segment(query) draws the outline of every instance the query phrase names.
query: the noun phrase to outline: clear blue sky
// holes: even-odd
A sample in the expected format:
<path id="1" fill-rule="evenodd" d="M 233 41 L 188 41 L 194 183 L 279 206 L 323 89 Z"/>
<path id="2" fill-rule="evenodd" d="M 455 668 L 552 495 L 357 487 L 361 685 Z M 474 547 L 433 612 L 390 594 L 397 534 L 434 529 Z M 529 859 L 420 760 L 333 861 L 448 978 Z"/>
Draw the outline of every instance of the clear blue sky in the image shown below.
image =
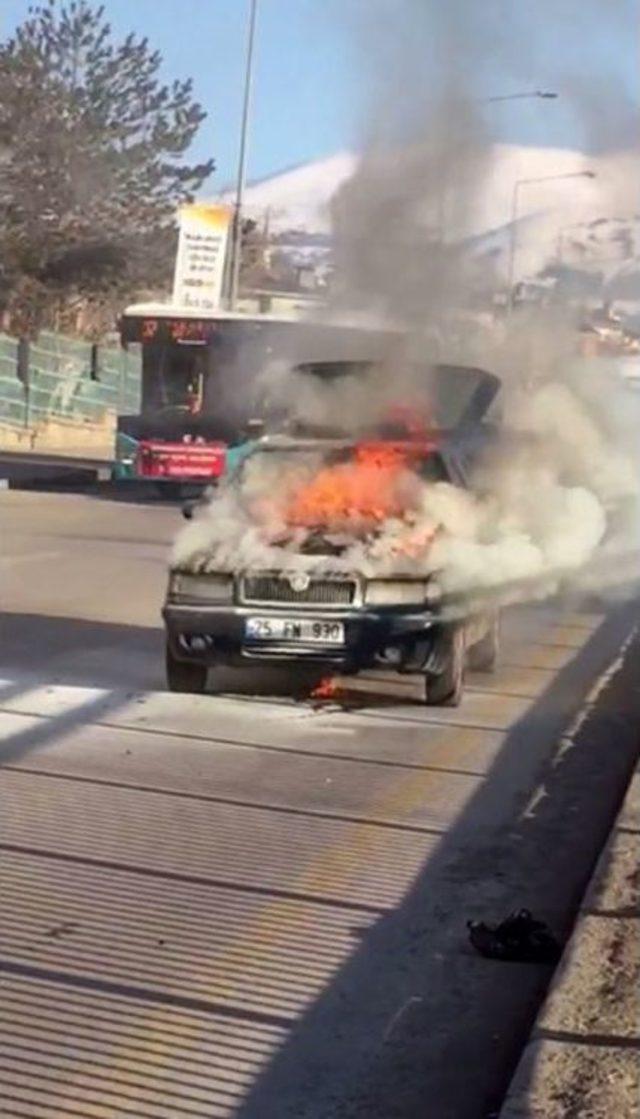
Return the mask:
<path id="1" fill-rule="evenodd" d="M 328 15 L 333 0 L 261 0 L 255 71 L 255 92 L 249 158 L 250 175 L 260 177 L 286 166 L 331 153 L 352 143 L 352 114 L 344 106 L 351 103 L 350 48 L 346 35 L 337 34 Z M 224 185 L 234 176 L 242 94 L 247 15 L 247 0 L 104 0 L 106 12 L 115 32 L 123 35 L 132 30 L 147 35 L 152 45 L 162 52 L 166 77 L 193 77 L 196 95 L 210 113 L 196 144 L 196 156 L 214 156 L 217 166 L 214 185 Z M 30 0 L 0 0 L 0 37 L 5 38 L 26 14 Z"/>
<path id="2" fill-rule="evenodd" d="M 361 10 L 372 0 L 260 0 L 255 77 L 255 92 L 249 156 L 249 177 L 262 177 L 290 165 L 330 154 L 357 144 L 361 81 L 347 21 L 340 12 Z M 166 77 L 193 77 L 197 96 L 210 112 L 196 143 L 196 157 L 215 156 L 217 168 L 211 187 L 219 189 L 233 178 L 237 152 L 248 0 L 103 0 L 110 22 L 119 36 L 133 30 L 143 34 L 162 52 Z M 542 11 L 550 0 L 542 0 L 538 58 L 544 59 L 543 70 L 526 77 L 527 85 L 555 87 L 564 57 L 587 75 L 597 68 L 625 73 L 637 96 L 635 31 L 630 27 L 627 41 L 608 30 L 607 3 L 601 0 L 599 26 L 585 15 L 575 35 L 565 23 L 552 35 Z M 526 102 L 490 107 L 498 116 L 503 138 L 526 143 L 577 146 L 581 140 L 567 99 L 556 102 Z M 26 15 L 30 0 L 0 0 L 0 37 L 5 38 Z M 489 71 L 486 92 L 492 94 L 517 90 L 519 78 Z M 567 7 L 567 0 L 557 0 L 558 10 Z M 509 0 L 523 6 L 526 0 Z"/>

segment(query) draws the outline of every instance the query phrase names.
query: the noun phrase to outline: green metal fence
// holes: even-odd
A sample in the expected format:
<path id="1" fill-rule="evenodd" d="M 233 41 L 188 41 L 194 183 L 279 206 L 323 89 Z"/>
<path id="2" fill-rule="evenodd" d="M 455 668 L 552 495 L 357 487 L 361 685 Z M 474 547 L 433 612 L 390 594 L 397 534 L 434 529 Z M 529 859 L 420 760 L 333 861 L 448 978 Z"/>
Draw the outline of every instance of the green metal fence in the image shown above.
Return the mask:
<path id="1" fill-rule="evenodd" d="M 99 346 L 92 369 L 92 346 L 88 343 L 50 333 L 43 333 L 29 347 L 28 377 L 25 384 L 18 378 L 18 342 L 0 333 L 0 423 L 29 428 L 55 418 L 100 422 L 108 415 L 139 411 L 141 374 L 139 353 L 123 350 L 118 346 Z"/>

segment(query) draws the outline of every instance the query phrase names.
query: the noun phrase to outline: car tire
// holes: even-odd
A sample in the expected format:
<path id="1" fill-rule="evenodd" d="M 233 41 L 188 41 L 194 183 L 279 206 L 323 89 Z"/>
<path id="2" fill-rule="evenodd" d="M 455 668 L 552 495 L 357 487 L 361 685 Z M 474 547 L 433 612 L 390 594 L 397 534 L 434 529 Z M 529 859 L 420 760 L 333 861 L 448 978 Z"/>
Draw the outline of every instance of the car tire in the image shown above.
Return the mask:
<path id="1" fill-rule="evenodd" d="M 468 656 L 468 667 L 473 671 L 490 673 L 495 671 L 500 649 L 500 630 L 499 621 L 496 616 L 491 622 L 487 632 L 480 641 L 470 648 Z"/>
<path id="2" fill-rule="evenodd" d="M 166 678 L 168 689 L 173 692 L 191 694 L 203 694 L 206 690 L 208 671 L 207 665 L 196 662 L 183 661 L 176 659 L 167 643 L 166 650 Z"/>
<path id="3" fill-rule="evenodd" d="M 464 677 L 466 662 L 466 652 L 465 635 L 463 627 L 458 627 L 448 632 L 446 640 L 446 647 L 443 651 L 443 666 L 437 674 L 427 673 L 425 677 L 425 702 L 427 706 L 439 706 L 456 707 L 461 703 L 464 687 Z"/>

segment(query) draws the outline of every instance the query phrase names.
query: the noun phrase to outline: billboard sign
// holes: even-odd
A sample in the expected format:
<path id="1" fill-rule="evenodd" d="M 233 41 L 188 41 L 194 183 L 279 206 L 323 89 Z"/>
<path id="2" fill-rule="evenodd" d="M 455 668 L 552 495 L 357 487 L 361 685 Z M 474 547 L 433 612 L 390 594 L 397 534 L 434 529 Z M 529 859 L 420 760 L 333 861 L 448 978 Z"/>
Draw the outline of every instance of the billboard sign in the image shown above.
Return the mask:
<path id="1" fill-rule="evenodd" d="M 220 309 L 222 303 L 226 253 L 233 212 L 227 207 L 210 204 L 191 204 L 181 208 L 179 215 L 179 240 L 174 279 L 173 303 L 179 306 L 204 313 Z"/>

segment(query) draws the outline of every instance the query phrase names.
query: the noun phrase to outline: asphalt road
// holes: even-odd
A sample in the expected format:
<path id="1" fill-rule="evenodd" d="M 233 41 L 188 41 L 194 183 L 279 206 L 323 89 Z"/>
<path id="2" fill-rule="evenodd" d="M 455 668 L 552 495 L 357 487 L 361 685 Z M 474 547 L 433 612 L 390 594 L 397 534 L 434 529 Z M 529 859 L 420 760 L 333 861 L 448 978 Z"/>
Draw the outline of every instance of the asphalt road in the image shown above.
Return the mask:
<path id="1" fill-rule="evenodd" d="M 373 676 L 359 680 L 326 707 L 288 697 L 286 674 L 227 674 L 212 681 L 218 693 L 197 698 L 164 692 L 159 614 L 168 542 L 180 523 L 176 511 L 160 504 L 135 506 L 89 497 L 0 491 L 0 762 L 0 1115 L 11 1117 L 318 1119 L 479 1119 L 496 1111 L 550 976 L 548 967 L 489 962 L 473 954 L 466 937 L 467 918 L 499 919 L 515 907 L 529 906 L 565 935 L 619 800 L 636 751 L 637 687 L 632 648 L 611 668 L 637 620 L 630 608 L 606 617 L 554 605 L 516 611 L 507 619 L 504 655 L 496 676 L 472 678 L 460 710 L 425 710 L 415 682 Z"/>

